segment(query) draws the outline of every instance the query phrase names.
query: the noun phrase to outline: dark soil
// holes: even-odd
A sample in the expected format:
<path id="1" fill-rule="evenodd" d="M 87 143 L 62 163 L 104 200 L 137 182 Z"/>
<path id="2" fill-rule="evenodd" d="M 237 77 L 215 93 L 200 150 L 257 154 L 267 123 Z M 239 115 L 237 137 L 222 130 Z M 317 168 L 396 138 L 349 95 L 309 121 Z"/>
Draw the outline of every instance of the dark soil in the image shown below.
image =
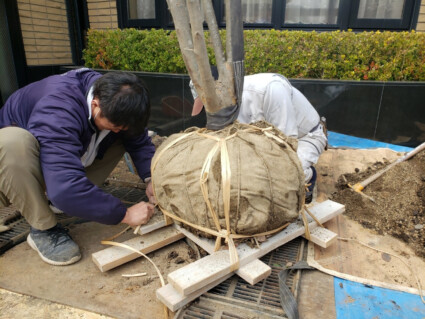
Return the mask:
<path id="1" fill-rule="evenodd" d="M 117 165 L 116 167 L 107 179 L 106 184 L 118 185 L 119 186 L 140 188 L 141 189 L 145 189 L 146 185 L 135 172 L 134 175 L 130 170 L 127 163 L 123 157 Z M 156 150 L 166 138 L 156 135 L 152 137 L 152 142 L 155 146 Z M 134 165 L 130 161 L 133 170 L 135 170 Z"/>
<path id="2" fill-rule="evenodd" d="M 350 189 L 347 184 L 353 185 L 364 180 L 368 177 L 382 169 L 390 163 L 378 162 L 364 171 L 358 170 L 354 173 L 341 175 L 338 181 L 337 190 L 330 198 L 346 206 L 346 215 L 366 227 L 374 230 L 381 235 L 388 234 L 405 241 L 415 252 L 419 257 L 425 257 L 425 150 L 407 161 L 395 165 L 376 180 L 365 187 L 362 193 L 374 199 L 374 202 Z"/>

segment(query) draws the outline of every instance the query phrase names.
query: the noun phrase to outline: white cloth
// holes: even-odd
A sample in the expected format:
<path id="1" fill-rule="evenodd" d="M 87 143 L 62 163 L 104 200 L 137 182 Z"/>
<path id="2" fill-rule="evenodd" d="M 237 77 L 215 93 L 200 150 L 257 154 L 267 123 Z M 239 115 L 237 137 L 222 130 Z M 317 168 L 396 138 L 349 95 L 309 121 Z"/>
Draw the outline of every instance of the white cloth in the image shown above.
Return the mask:
<path id="1" fill-rule="evenodd" d="M 245 76 L 241 107 L 238 120 L 243 123 L 249 123 L 257 121 L 264 120 L 274 125 L 286 135 L 291 137 L 300 138 L 304 136 L 319 124 L 320 118 L 317 112 L 301 92 L 292 86 L 286 78 L 278 74 L 265 73 Z"/>
<path id="2" fill-rule="evenodd" d="M 110 131 L 111 130 L 103 130 L 98 133 L 100 134 L 97 134 L 97 130 L 93 126 L 90 120 L 91 120 L 92 115 L 91 108 L 91 103 L 93 99 L 93 86 L 92 86 L 89 91 L 87 95 L 87 100 L 89 116 L 88 119 L 90 126 L 92 126 L 95 132 L 92 136 L 90 143 L 86 151 L 81 158 L 81 161 L 84 167 L 86 167 L 90 166 L 93 162 L 98 152 L 100 142 L 103 140 Z"/>
<path id="3" fill-rule="evenodd" d="M 319 125 L 320 117 L 316 110 L 301 92 L 292 86 L 284 76 L 277 74 L 267 73 L 244 76 L 244 86 L 240 111 L 238 119 L 241 123 L 248 123 L 264 120 L 274 125 L 286 135 L 297 138 L 298 140 L 298 147 L 297 154 L 301 162 L 307 183 L 311 178 L 312 174 L 311 166 L 317 163 L 320 155 L 325 149 L 327 142 L 327 138 L 324 133 L 321 125 Z"/>
<path id="4" fill-rule="evenodd" d="M 274 125 L 286 135 L 293 137 L 298 139 L 298 145 L 297 154 L 301 162 L 305 176 L 305 181 L 308 182 L 312 176 L 311 166 L 317 163 L 319 157 L 324 150 L 327 144 L 327 138 L 320 123 L 320 117 L 316 110 L 302 93 L 291 85 L 287 79 L 282 75 L 270 73 L 262 73 L 244 77 L 244 85 L 241 105 L 238 117 L 238 121 L 247 124 L 258 121 L 264 120 Z M 195 99 L 197 95 L 192 84 L 191 89 Z"/>

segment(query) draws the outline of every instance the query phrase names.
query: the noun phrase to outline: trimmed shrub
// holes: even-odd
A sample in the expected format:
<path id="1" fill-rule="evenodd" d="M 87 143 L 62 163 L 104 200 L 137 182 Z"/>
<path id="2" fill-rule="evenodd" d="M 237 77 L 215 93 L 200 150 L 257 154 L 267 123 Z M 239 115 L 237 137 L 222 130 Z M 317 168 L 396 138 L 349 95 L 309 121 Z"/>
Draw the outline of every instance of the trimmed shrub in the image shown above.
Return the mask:
<path id="1" fill-rule="evenodd" d="M 181 55 L 177 38 L 175 32 L 170 33 L 162 29 L 156 30 L 117 29 L 105 31 L 93 30 L 89 30 L 87 37 L 87 47 L 83 53 L 86 67 L 105 69 L 153 72 L 170 73 L 186 73 L 186 69 Z"/>
<path id="2" fill-rule="evenodd" d="M 244 30 L 246 74 L 269 72 L 280 73 L 290 78 L 397 81 L 425 81 L 425 33 L 407 32 L 368 32 L 356 33 L 349 31 L 319 32 L 293 31 L 272 30 Z M 175 31 L 120 29 L 107 31 L 90 30 L 87 37 L 87 47 L 84 51 L 85 66 L 93 68 L 114 69 L 137 71 L 171 73 L 187 73 L 180 51 Z M 210 45 L 208 49 L 211 63 L 216 64 L 212 48 Z M 224 45 L 225 37 L 225 30 L 220 30 Z M 208 40 L 208 31 L 205 36 Z"/>

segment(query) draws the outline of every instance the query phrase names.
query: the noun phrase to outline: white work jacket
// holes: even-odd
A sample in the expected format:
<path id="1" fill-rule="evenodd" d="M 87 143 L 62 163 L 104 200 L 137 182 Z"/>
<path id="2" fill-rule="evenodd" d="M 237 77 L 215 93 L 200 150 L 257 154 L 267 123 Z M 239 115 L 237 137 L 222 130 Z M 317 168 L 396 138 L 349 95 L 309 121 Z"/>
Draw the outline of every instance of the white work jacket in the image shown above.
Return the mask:
<path id="1" fill-rule="evenodd" d="M 286 135 L 300 139 L 307 134 L 319 124 L 320 119 L 319 115 L 315 109 L 302 93 L 292 86 L 284 76 L 277 74 L 267 73 L 244 76 L 244 85 L 241 106 L 238 119 L 241 123 L 248 123 L 264 120 L 274 125 Z"/>

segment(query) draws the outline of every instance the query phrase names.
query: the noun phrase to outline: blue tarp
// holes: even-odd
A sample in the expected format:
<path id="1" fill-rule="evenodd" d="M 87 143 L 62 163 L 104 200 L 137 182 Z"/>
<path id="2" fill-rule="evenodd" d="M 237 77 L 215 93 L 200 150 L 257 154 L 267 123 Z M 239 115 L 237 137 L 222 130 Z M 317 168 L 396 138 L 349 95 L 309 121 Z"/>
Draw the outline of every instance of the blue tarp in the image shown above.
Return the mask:
<path id="1" fill-rule="evenodd" d="M 388 319 L 392 318 L 411 319 L 425 319 L 425 304 L 422 303 L 420 296 L 403 292 L 371 286 L 345 280 L 335 277 L 334 282 L 335 300 L 337 319 L 360 319 L 364 318 L 371 319 Z M 377 148 L 388 148 L 398 152 L 410 152 L 413 148 L 380 142 L 333 132 L 328 132 L 328 142 L 331 147 L 340 148 L 368 149 Z"/>
<path id="2" fill-rule="evenodd" d="M 336 313 L 336 319 L 391 319 L 395 318 L 404 319 L 421 319 L 425 318 L 425 305 L 421 300 L 420 296 L 403 292 L 366 285 L 334 277 L 334 282 Z"/>
<path id="3" fill-rule="evenodd" d="M 408 152 L 412 150 L 412 148 L 408 147 L 391 144 L 372 140 L 351 136 L 333 132 L 329 131 L 328 134 L 328 141 L 329 145 L 336 148 L 340 147 L 355 148 L 359 149 L 382 148 L 388 148 L 393 150 L 397 152 Z"/>

